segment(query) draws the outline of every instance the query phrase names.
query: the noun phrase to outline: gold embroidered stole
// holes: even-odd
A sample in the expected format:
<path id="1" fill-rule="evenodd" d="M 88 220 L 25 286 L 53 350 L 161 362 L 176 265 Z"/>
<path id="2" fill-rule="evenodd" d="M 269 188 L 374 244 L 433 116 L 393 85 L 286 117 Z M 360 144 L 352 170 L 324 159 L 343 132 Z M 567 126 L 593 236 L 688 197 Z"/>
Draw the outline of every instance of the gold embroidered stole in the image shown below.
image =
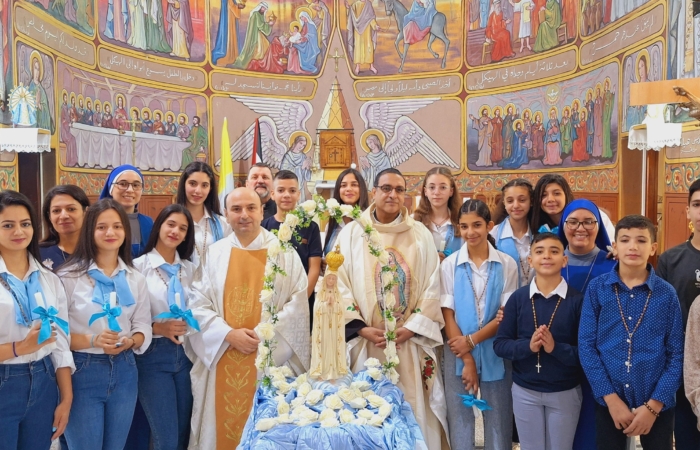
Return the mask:
<path id="1" fill-rule="evenodd" d="M 216 367 L 216 414 L 217 448 L 221 450 L 236 448 L 239 444 L 244 427 L 252 408 L 256 388 L 257 370 L 255 364 L 257 352 L 246 355 L 229 346 Z M 254 329 L 260 322 L 262 305 L 259 300 L 259 295 L 262 289 L 267 250 L 265 249 L 251 251 L 232 248 L 224 289 L 224 318 L 228 325 L 235 329 L 243 328 Z"/>

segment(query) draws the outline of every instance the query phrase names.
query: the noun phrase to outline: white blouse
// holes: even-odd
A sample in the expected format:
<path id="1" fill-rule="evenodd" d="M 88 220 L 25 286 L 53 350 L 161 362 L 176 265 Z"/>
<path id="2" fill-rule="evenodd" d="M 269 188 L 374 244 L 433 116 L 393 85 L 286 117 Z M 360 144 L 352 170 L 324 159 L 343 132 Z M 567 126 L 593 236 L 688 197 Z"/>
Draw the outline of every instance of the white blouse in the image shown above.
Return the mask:
<path id="1" fill-rule="evenodd" d="M 195 268 L 199 266 L 201 260 L 209 247 L 215 242 L 214 238 L 214 234 L 209 223 L 209 218 L 211 217 L 205 207 L 205 211 L 203 216 L 199 221 L 194 223 L 195 250 L 193 253 L 191 258 Z M 215 218 L 221 226 L 223 233 L 222 239 L 231 234 L 232 230 L 230 226 L 222 216 L 216 215 Z"/>
<path id="2" fill-rule="evenodd" d="M 515 237 L 509 220 L 507 217 L 503 222 L 496 226 L 491 230 L 490 235 L 496 240 L 498 246 L 498 233 L 502 227 L 501 238 L 512 238 L 519 256 L 519 261 L 515 262 L 521 265 L 519 273 L 520 273 L 520 286 L 524 286 L 530 283 L 533 278 L 535 273 L 532 269 L 527 259 L 530 254 L 530 250 L 532 238 L 532 233 L 528 224 L 528 231 L 520 238 Z"/>
<path id="3" fill-rule="evenodd" d="M 145 278 L 147 283 L 147 288 L 150 295 L 150 309 L 151 321 L 164 322 L 170 319 L 153 319 L 156 315 L 170 311 L 167 295 L 169 279 L 169 275 L 159 268 L 163 264 L 166 262 L 155 248 L 152 251 L 134 260 L 134 265 L 137 271 L 141 273 Z M 191 288 L 195 271 L 195 265 L 190 261 L 182 261 L 176 252 L 174 263 L 181 264 L 179 278 L 185 292 L 185 299 L 187 307 L 182 310 L 189 309 L 192 298 L 192 292 Z M 162 336 L 153 334 L 153 338 L 161 338 Z"/>
<path id="4" fill-rule="evenodd" d="M 471 282 L 477 297 L 482 296 L 479 305 L 479 316 L 483 316 L 486 305 L 486 295 L 481 295 L 485 287 L 487 281 L 490 262 L 500 262 L 503 266 L 503 274 L 504 286 L 501 297 L 501 306 L 505 305 L 509 297 L 518 287 L 518 270 L 515 261 L 508 255 L 497 250 L 489 243 L 489 256 L 478 268 L 468 254 L 467 245 L 463 245 L 459 251 L 447 257 L 441 265 L 441 307 L 455 310 L 455 304 L 454 293 L 456 289 L 467 289 L 467 286 L 454 286 L 454 274 L 456 265 L 466 262 L 471 266 L 472 272 Z"/>
<path id="5" fill-rule="evenodd" d="M 89 321 L 92 315 L 103 311 L 102 306 L 92 301 L 94 288 L 94 280 L 86 273 L 69 272 L 73 266 L 59 269 L 59 275 L 63 281 L 68 299 L 68 305 L 71 333 L 82 334 L 98 334 L 108 329 L 107 318 L 101 318 L 97 320 L 90 326 Z M 130 268 L 119 258 L 118 265 L 115 271 L 108 276 L 114 276 L 121 270 L 126 270 L 126 278 L 136 304 L 127 307 L 122 305 L 122 312 L 117 321 L 122 330 L 118 335 L 129 337 L 136 333 L 142 333 L 145 339 L 140 348 L 134 349 L 134 353 L 139 354 L 143 353 L 150 345 L 152 338 L 150 307 L 150 295 L 145 277 L 136 271 Z M 88 348 L 78 351 L 94 354 L 104 354 L 104 350 L 100 348 Z M 93 261 L 87 270 L 97 269 L 104 273 Z"/>
<path id="6" fill-rule="evenodd" d="M 44 296 L 44 303 L 36 305 L 47 309 L 52 306 L 59 310 L 58 317 L 68 321 L 68 309 L 66 293 L 60 279 L 36 261 L 33 257 L 29 256 L 29 270 L 22 281 L 27 281 L 32 272 L 39 271 L 39 282 L 42 288 Z M 70 335 L 66 336 L 59 326 L 55 326 L 57 343 L 46 345 L 34 353 L 13 358 L 0 362 L 0 364 L 24 364 L 40 360 L 49 355 L 55 368 L 70 367 L 72 372 L 76 370 L 70 348 Z M 0 343 L 5 344 L 24 340 L 29 332 L 30 328 L 16 322 L 15 307 L 15 300 L 11 292 L 6 289 L 3 283 L 0 283 Z M 3 259 L 0 256 L 0 274 L 9 272 Z"/>

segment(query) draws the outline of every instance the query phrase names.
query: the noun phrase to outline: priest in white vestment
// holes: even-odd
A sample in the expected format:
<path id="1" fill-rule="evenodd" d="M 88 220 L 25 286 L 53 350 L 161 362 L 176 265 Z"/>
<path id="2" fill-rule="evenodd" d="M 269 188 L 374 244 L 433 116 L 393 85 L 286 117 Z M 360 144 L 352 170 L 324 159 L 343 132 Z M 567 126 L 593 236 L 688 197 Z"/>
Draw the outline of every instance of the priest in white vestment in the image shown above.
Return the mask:
<path id="1" fill-rule="evenodd" d="M 389 264 L 397 266 L 398 283 L 394 292 L 400 315 L 397 319 L 396 341 L 400 363 L 397 368 L 400 377 L 398 385 L 412 407 L 429 449 L 448 449 L 445 394 L 436 353 L 437 348 L 443 344 L 441 329 L 444 325 L 439 302 L 440 289 L 439 261 L 431 233 L 423 224 L 412 219 L 404 206 L 405 180 L 398 170 L 391 168 L 379 173 L 374 183 L 374 202 L 363 214 L 361 220 L 370 221 L 381 236 L 384 246 L 389 254 Z M 352 372 L 364 370 L 364 362 L 369 358 L 377 358 L 384 363 L 385 326 L 382 314 L 382 300 L 381 264 L 369 251 L 363 228 L 358 222 L 352 222 L 344 227 L 337 240 L 345 260 L 338 273 L 338 286 L 344 302 L 346 332 Z"/>
<path id="2" fill-rule="evenodd" d="M 262 308 L 258 297 L 262 288 L 267 249 L 277 238 L 271 233 L 260 227 L 263 212 L 259 196 L 249 188 L 237 188 L 226 197 L 226 217 L 233 230 L 232 234 L 209 247 L 201 281 L 193 284 L 194 295 L 192 311 L 200 326 L 201 332 L 191 335 L 189 341 L 197 357 L 191 373 L 194 402 L 189 450 L 234 449 L 238 445 L 243 428 L 250 412 L 259 376 L 254 361 L 257 354 L 258 337 L 253 330 L 260 321 Z M 279 263 L 287 276 L 277 276 L 274 293 L 274 301 L 278 308 L 278 321 L 275 326 L 277 346 L 273 354 L 276 366 L 287 365 L 298 375 L 307 371 L 310 359 L 309 315 L 306 274 L 298 254 L 294 251 L 279 254 Z"/>

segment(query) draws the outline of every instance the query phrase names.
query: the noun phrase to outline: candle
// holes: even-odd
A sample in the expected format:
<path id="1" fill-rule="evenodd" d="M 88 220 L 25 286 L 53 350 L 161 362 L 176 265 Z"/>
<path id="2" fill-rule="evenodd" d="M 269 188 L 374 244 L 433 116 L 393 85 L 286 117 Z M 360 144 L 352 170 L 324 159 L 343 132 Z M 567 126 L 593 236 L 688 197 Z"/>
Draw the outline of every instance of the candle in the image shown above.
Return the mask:
<path id="1" fill-rule="evenodd" d="M 183 311 L 185 310 L 185 306 L 183 301 L 182 301 L 180 293 L 176 292 L 175 295 L 175 303 L 179 305 Z M 183 343 L 184 341 L 184 336 L 181 335 L 177 337 L 179 342 Z"/>
<path id="2" fill-rule="evenodd" d="M 446 242 L 445 240 L 441 240 L 440 245 L 439 251 L 442 252 L 444 252 L 446 244 Z"/>
<path id="3" fill-rule="evenodd" d="M 46 303 L 45 301 L 41 293 L 42 292 L 36 292 L 34 295 L 37 306 L 41 306 L 42 303 L 46 309 L 47 307 Z"/>
<path id="4" fill-rule="evenodd" d="M 117 297 L 116 292 L 111 292 L 109 296 L 110 309 L 111 308 L 115 308 L 117 305 Z"/>

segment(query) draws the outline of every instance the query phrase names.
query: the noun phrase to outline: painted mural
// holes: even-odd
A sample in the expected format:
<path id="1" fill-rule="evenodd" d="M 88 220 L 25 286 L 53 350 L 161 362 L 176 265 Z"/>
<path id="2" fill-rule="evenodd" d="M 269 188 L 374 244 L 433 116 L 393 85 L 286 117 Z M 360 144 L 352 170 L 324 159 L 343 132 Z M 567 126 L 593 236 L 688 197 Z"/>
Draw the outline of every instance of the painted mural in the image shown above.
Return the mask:
<path id="1" fill-rule="evenodd" d="M 227 117 L 232 159 L 239 182 L 251 163 L 253 139 L 259 128 L 264 160 L 274 167 L 293 170 L 305 184 L 304 197 L 311 196 L 316 180 L 333 179 L 335 171 L 322 167 L 323 133 L 331 123 L 350 138 L 352 161 L 368 180 L 385 167 L 397 167 L 406 174 L 413 189 L 430 166 L 443 165 L 454 171 L 461 191 L 492 190 L 516 176 L 534 177 L 549 170 L 567 175 L 577 191 L 618 192 L 618 148 L 621 134 L 644 114 L 643 108 L 630 108 L 627 102 L 630 83 L 700 75 L 694 50 L 700 46 L 689 0 L 282 0 L 0 0 L 0 123 L 11 123 L 10 105 L 4 103 L 10 90 L 21 82 L 33 95 L 37 124 L 52 131 L 59 156 L 59 180 L 92 184 L 116 165 L 134 161 L 150 178 L 148 194 L 171 194 L 179 172 L 190 160 L 209 161 L 218 172 L 223 117 Z"/>
<path id="2" fill-rule="evenodd" d="M 512 93 L 470 98 L 467 104 L 468 116 L 468 138 L 467 149 L 468 167 L 472 170 L 544 170 L 556 167 L 568 168 L 610 164 L 616 161 L 618 143 L 618 118 L 616 113 L 617 97 L 619 90 L 619 67 L 617 63 L 612 63 L 562 83 L 558 83 Z"/>
<path id="3" fill-rule="evenodd" d="M 121 164 L 133 164 L 145 171 L 158 172 L 178 172 L 190 162 L 197 160 L 208 161 L 209 150 L 208 117 L 205 97 L 147 87 L 97 75 L 91 72 L 77 69 L 59 61 L 58 66 L 58 88 L 61 94 L 59 139 L 61 143 L 61 164 L 67 168 L 110 169 Z"/>

